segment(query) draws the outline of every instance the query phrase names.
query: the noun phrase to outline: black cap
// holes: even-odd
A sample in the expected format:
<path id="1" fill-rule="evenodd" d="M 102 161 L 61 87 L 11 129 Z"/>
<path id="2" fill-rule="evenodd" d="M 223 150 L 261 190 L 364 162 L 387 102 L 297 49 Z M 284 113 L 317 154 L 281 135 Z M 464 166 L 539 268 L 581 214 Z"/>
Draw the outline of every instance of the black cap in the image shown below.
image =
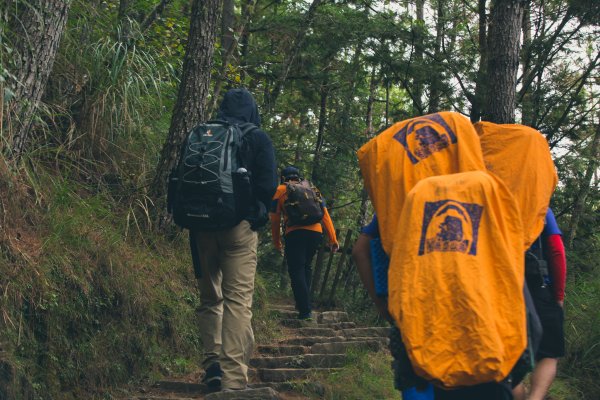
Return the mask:
<path id="1" fill-rule="evenodd" d="M 300 176 L 300 171 L 297 167 L 293 166 L 286 166 L 281 172 L 281 176 L 286 180 L 294 179 L 298 179 Z"/>

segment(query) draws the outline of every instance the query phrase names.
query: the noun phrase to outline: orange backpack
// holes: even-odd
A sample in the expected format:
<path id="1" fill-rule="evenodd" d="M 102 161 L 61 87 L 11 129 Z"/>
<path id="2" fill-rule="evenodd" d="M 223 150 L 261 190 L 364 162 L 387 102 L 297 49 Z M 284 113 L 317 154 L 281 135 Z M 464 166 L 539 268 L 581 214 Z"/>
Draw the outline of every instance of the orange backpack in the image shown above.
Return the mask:
<path id="1" fill-rule="evenodd" d="M 525 250 L 529 247 L 542 232 L 545 217 L 550 198 L 557 184 L 558 179 L 547 141 L 540 132 L 527 126 L 516 124 L 496 124 L 489 122 L 479 122 L 474 125 L 480 139 L 484 159 L 487 169 L 497 176 L 508 186 L 518 203 L 525 232 Z"/>
<path id="2" fill-rule="evenodd" d="M 391 238 L 396 230 L 401 209 L 406 195 L 419 180 L 432 176 L 476 170 L 485 170 L 479 139 L 470 121 L 460 114 L 453 112 L 441 112 L 399 122 L 393 125 L 362 146 L 358 152 L 358 158 L 365 185 L 378 216 L 382 244 L 387 254 L 391 254 L 393 244 Z"/>
<path id="3" fill-rule="evenodd" d="M 523 293 L 524 276 L 523 253 L 523 236 L 519 212 L 512 196 L 502 182 L 486 172 L 476 171 L 427 178 L 419 182 L 407 196 L 398 225 L 389 271 L 389 310 L 400 330 L 411 364 L 418 375 L 442 387 L 453 388 L 494 381 L 499 382 L 506 378 L 527 346 L 526 320 Z"/>

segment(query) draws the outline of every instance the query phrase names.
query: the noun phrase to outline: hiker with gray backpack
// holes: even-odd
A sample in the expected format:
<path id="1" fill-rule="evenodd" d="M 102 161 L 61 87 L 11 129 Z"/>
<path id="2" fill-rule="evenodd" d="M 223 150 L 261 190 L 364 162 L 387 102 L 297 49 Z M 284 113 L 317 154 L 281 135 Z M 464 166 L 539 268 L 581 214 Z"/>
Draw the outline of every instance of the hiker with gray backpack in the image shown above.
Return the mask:
<path id="1" fill-rule="evenodd" d="M 257 261 L 258 229 L 268 222 L 267 208 L 277 184 L 274 150 L 269 136 L 260 129 L 260 118 L 255 100 L 246 89 L 232 89 L 226 93 L 218 111 L 217 119 L 198 125 L 188 135 L 182 146 L 178 164 L 169 177 L 168 206 L 176 224 L 189 230 L 195 272 L 199 282 L 201 306 L 198 311 L 204 354 L 202 383 L 214 390 L 244 390 L 248 385 L 248 364 L 254 348 L 254 338 L 251 323 L 251 310 Z"/>

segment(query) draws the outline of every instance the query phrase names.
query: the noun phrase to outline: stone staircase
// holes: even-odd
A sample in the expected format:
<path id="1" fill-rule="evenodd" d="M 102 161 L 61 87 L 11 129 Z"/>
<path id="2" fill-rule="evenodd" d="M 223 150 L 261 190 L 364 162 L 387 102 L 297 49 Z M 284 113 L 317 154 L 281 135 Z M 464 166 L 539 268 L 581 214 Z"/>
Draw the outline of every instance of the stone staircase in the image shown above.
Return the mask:
<path id="1" fill-rule="evenodd" d="M 133 400 L 182 400 L 195 399 L 218 400 L 244 400 L 248 399 L 273 400 L 292 400 L 307 399 L 301 393 L 314 393 L 317 398 L 325 394 L 324 386 L 318 382 L 318 377 L 338 370 L 346 364 L 348 351 L 358 349 L 378 351 L 387 346 L 388 328 L 382 327 L 361 328 L 349 320 L 347 313 L 340 311 L 313 312 L 313 321 L 302 321 L 295 318 L 297 314 L 291 305 L 278 305 L 271 308 L 271 312 L 280 319 L 283 338 L 275 343 L 257 346 L 254 357 L 250 362 L 249 390 L 229 392 L 218 392 L 210 393 L 206 385 L 175 380 L 161 381 L 151 388 L 142 389 L 140 393 L 127 398 Z"/>

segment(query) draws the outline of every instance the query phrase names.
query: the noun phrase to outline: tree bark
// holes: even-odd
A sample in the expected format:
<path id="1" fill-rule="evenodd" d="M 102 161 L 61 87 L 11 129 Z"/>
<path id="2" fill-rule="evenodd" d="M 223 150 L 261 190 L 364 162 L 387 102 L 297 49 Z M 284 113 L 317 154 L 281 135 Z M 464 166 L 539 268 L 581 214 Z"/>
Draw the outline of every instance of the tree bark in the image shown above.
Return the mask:
<path id="1" fill-rule="evenodd" d="M 414 56 L 417 69 L 414 74 L 416 75 L 413 82 L 414 87 L 413 92 L 413 114 L 421 114 L 423 109 L 422 99 L 424 90 L 423 91 L 424 83 L 423 75 L 424 41 L 425 24 L 424 17 L 424 6 L 425 0 L 416 0 L 416 24 L 412 26 L 415 46 L 415 51 Z"/>
<path id="2" fill-rule="evenodd" d="M 223 0 L 223 10 L 221 20 L 221 52 L 227 53 L 230 47 L 233 46 L 234 39 L 233 35 L 233 31 L 235 24 L 235 7 L 234 0 Z"/>
<path id="3" fill-rule="evenodd" d="M 43 94 L 56 57 L 62 35 L 66 24 L 71 0 L 31 0 L 24 2 L 12 0 L 15 13 L 9 22 L 9 31 L 13 33 L 14 55 L 16 83 L 13 88 L 14 96 L 7 108 L 8 138 L 8 156 L 17 161 L 27 149 L 30 142 L 30 134 L 33 118 Z"/>
<path id="4" fill-rule="evenodd" d="M 486 95 L 486 87 L 487 83 L 486 79 L 486 75 L 488 59 L 487 36 L 487 22 L 486 0 L 478 0 L 478 14 L 479 18 L 478 39 L 480 59 L 480 62 L 477 73 L 474 100 L 471 105 L 471 109 L 470 118 L 472 122 L 476 122 L 480 120 L 482 112 L 482 105 L 485 101 Z"/>
<path id="5" fill-rule="evenodd" d="M 162 150 L 152 187 L 152 195 L 161 207 L 166 189 L 167 175 L 176 163 L 179 149 L 187 133 L 196 125 L 206 120 L 206 102 L 209 92 L 214 46 L 221 7 L 221 0 L 194 0 L 187 46 L 183 64 L 183 71 L 177 99 L 173 112 L 168 136 Z"/>
<path id="6" fill-rule="evenodd" d="M 445 16 L 444 13 L 444 0 L 437 0 L 436 4 L 437 6 L 436 34 L 434 48 L 434 72 L 431 81 L 428 112 L 431 113 L 438 112 L 440 107 L 441 88 L 442 80 L 443 80 L 442 69 L 440 65 L 441 61 L 441 48 L 444 31 Z"/>
<path id="7" fill-rule="evenodd" d="M 487 78 L 487 93 L 494 94 L 486 96 L 484 119 L 498 124 L 513 123 L 515 119 L 516 91 L 517 74 L 519 66 L 519 54 L 521 29 L 523 18 L 524 0 L 495 0 L 492 5 L 489 32 L 487 43 L 488 49 Z"/>
<path id="8" fill-rule="evenodd" d="M 569 227 L 568 246 L 572 250 L 578 224 L 584 210 L 586 198 L 591 190 L 591 183 L 594 175 L 597 171 L 600 164 L 600 121 L 596 124 L 596 128 L 593 140 L 590 147 L 590 157 L 588 166 L 584 177 L 581 183 L 580 188 L 575 198 L 575 202 Z"/>
<path id="9" fill-rule="evenodd" d="M 525 6 L 524 10 L 522 28 L 523 41 L 522 56 L 522 68 L 524 77 L 530 75 L 531 65 L 531 50 L 530 50 L 532 38 L 531 31 L 531 0 L 529 0 Z M 531 126 L 533 119 L 533 100 L 530 92 L 526 91 L 523 95 L 521 107 L 522 119 L 522 123 L 525 125 Z"/>

